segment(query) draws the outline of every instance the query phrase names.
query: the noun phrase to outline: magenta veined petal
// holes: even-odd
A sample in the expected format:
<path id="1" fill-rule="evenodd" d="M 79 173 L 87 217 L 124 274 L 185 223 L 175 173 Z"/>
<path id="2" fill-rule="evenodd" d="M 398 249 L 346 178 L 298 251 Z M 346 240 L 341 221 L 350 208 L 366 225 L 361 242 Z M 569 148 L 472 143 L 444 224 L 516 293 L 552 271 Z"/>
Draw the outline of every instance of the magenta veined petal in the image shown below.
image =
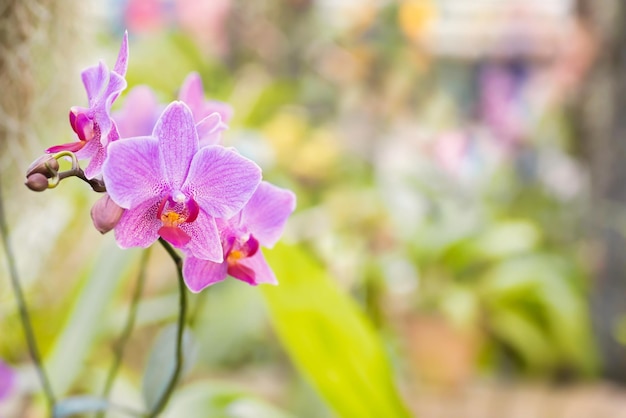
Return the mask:
<path id="1" fill-rule="evenodd" d="M 227 271 L 229 275 L 237 279 L 245 282 L 251 285 L 256 285 L 255 274 L 254 270 L 246 266 L 242 263 L 237 263 L 233 264 L 229 264 Z"/>
<path id="2" fill-rule="evenodd" d="M 156 216 L 158 208 L 160 202 L 158 197 L 141 203 L 136 208 L 125 210 L 114 229 L 115 237 L 118 244 L 121 248 L 126 248 L 139 247 L 146 248 L 153 244 L 159 237 L 158 232 L 162 225 Z"/>
<path id="3" fill-rule="evenodd" d="M 201 259 L 191 256 L 187 256 L 183 264 L 183 277 L 186 284 L 190 291 L 197 293 L 211 285 L 227 278 L 227 263 L 217 263 Z"/>
<path id="4" fill-rule="evenodd" d="M 106 65 L 101 60 L 98 65 L 93 66 L 86 69 L 80 74 L 88 97 L 89 107 L 92 109 L 103 103 L 103 94 L 109 82 L 110 74 Z"/>
<path id="5" fill-rule="evenodd" d="M 172 190 L 180 190 L 187 176 L 191 161 L 198 149 L 198 138 L 192 114 L 187 105 L 180 101 L 176 101 L 168 105 L 159 119 L 153 131 L 153 136 L 157 138 L 159 142 L 159 155 L 161 175 L 166 179 Z"/>
<path id="6" fill-rule="evenodd" d="M 183 191 L 192 195 L 201 207 L 210 215 L 217 218 L 228 218 L 243 208 L 258 186 L 261 180 L 261 170 L 255 163 L 243 157 L 234 151 L 220 146 L 207 146 L 199 150 L 192 160 L 187 179 L 183 187 Z"/>
<path id="7" fill-rule="evenodd" d="M 55 153 L 63 151 L 77 152 L 78 151 L 84 147 L 86 143 L 85 141 L 76 141 L 74 142 L 68 143 L 54 146 L 50 147 L 45 151 L 48 153 Z"/>
<path id="8" fill-rule="evenodd" d="M 245 267 L 245 268 L 254 272 L 254 285 L 261 284 L 266 284 L 277 285 L 278 283 L 275 275 L 266 260 L 262 252 L 258 251 L 253 256 L 240 260 L 238 264 Z M 233 277 L 238 278 L 234 274 Z"/>
<path id="9" fill-rule="evenodd" d="M 256 190 L 242 211 L 239 224 L 243 226 L 258 239 L 263 246 L 271 248 L 279 239 L 282 234 L 285 224 L 289 216 L 295 210 L 296 198 L 294 193 L 289 190 L 280 188 L 267 182 L 263 181 Z"/>
<path id="10" fill-rule="evenodd" d="M 181 248 L 188 244 L 191 239 L 191 237 L 178 227 L 174 226 L 163 226 L 158 230 L 158 234 L 164 239 L 174 246 L 174 247 Z"/>
<path id="11" fill-rule="evenodd" d="M 117 140 L 108 145 L 108 157 L 102 166 L 102 171 L 109 195 L 120 206 L 126 209 L 134 207 L 147 200 L 156 197 L 159 201 L 168 187 L 164 179 L 160 178 L 159 154 L 158 141 L 151 137 L 138 137 Z"/>
<path id="12" fill-rule="evenodd" d="M 113 71 L 122 76 L 125 76 L 127 71 L 128 63 L 129 50 L 128 45 L 128 31 L 125 31 L 123 37 L 122 41 L 116 62 L 113 68 Z"/>
<path id="13" fill-rule="evenodd" d="M 190 255 L 202 259 L 220 263 L 223 261 L 223 250 L 218 229 L 217 228 L 215 219 L 207 214 L 204 210 L 200 209 L 197 217 L 194 222 L 182 223 L 179 227 L 191 237 L 191 241 L 186 245 L 185 251 Z"/>

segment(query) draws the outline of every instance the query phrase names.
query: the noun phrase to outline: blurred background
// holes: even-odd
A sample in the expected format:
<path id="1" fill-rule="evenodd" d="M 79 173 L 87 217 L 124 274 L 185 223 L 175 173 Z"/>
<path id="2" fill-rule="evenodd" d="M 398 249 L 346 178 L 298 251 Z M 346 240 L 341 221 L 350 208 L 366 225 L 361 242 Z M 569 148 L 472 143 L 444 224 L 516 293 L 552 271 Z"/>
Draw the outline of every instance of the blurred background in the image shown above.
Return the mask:
<path id="1" fill-rule="evenodd" d="M 111 67 L 125 29 L 130 36 L 129 88 L 148 84 L 163 102 L 171 101 L 190 70 L 201 74 L 207 97 L 232 104 L 235 114 L 222 141 L 259 163 L 267 180 L 296 192 L 299 203 L 280 246 L 266 253 L 282 284 L 275 288 L 253 288 L 231 279 L 191 297 L 192 365 L 165 415 L 173 417 L 579 417 L 626 417 L 626 163 L 626 127 L 622 112 L 626 105 L 626 7 L 620 0 L 402 0 L 263 0 L 127 0 L 89 1 L 1 0 L 0 5 L 0 176 L 15 258 L 52 383 L 58 395 L 99 393 L 130 307 L 142 251 L 119 251 L 111 234 L 102 237 L 91 225 L 89 209 L 98 196 L 82 182 L 68 180 L 56 189 L 37 194 L 23 187 L 24 169 L 48 147 L 74 138 L 66 117 L 70 106 L 87 104 L 79 72 L 101 59 Z M 112 396 L 116 402 L 141 408 L 150 356 L 162 330 L 177 316 L 177 287 L 174 265 L 161 248 L 152 250 L 137 319 Z M 40 417 L 44 407 L 26 348 L 3 254 L 0 287 L 0 357 L 19 371 L 18 391 L 0 406 L 7 416 Z"/>

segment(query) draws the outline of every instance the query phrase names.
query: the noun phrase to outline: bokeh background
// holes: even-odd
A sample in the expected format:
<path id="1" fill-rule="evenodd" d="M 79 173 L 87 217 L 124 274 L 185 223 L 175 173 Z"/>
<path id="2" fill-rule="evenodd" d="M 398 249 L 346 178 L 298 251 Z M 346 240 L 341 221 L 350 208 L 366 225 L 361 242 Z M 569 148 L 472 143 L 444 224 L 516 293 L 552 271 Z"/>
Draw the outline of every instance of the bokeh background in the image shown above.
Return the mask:
<path id="1" fill-rule="evenodd" d="M 172 100 L 188 72 L 197 71 L 203 78 L 206 97 L 231 103 L 235 113 L 223 142 L 261 164 L 266 179 L 296 192 L 299 204 L 287 227 L 282 244 L 266 253 L 282 284 L 276 288 L 253 288 L 231 279 L 192 297 L 190 368 L 165 415 L 173 417 L 523 417 L 626 417 L 626 238 L 626 127 L 623 113 L 626 103 L 626 8 L 620 0 L 404 0 L 202 0 L 125 0 L 89 1 L 2 0 L 0 8 L 0 131 L 2 202 L 7 211 L 13 249 L 47 367 L 57 394 L 99 393 L 126 317 L 142 252 L 118 250 L 111 235 L 101 236 L 90 224 L 89 209 L 98 196 L 76 179 L 38 195 L 23 187 L 24 169 L 49 146 L 70 141 L 73 135 L 66 116 L 70 106 L 86 104 L 79 71 L 101 59 L 112 66 L 124 29 L 130 35 L 129 87 L 148 84 L 164 102 Z M 153 347 L 177 313 L 177 284 L 172 262 L 160 247 L 152 251 L 136 324 L 112 397 L 118 403 L 140 408 Z M 0 408 L 7 416 L 40 417 L 44 406 L 26 350 L 3 252 L 0 288 L 0 357 L 19 371 L 19 389 Z"/>

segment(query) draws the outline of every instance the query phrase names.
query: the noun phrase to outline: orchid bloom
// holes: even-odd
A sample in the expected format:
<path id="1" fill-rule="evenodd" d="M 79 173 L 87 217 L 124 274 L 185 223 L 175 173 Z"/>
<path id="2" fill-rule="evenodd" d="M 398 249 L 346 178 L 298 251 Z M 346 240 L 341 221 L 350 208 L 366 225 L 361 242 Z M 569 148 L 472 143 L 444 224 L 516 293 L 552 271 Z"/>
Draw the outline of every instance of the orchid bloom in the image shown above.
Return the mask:
<path id="1" fill-rule="evenodd" d="M 249 201 L 239 213 L 228 219 L 218 220 L 218 226 L 220 230 L 224 261 L 220 262 L 205 260 L 190 255 L 185 259 L 183 267 L 183 275 L 189 289 L 194 292 L 198 292 L 210 285 L 223 280 L 229 275 L 252 285 L 256 285 L 262 283 L 277 284 L 276 277 L 268 265 L 258 246 L 272 247 L 279 239 L 287 219 L 295 207 L 295 196 L 291 191 L 279 188 L 266 182 L 261 183 Z"/>
<path id="2" fill-rule="evenodd" d="M 242 209 L 261 182 L 261 170 L 255 163 L 241 156 L 233 150 L 218 146 L 199 147 L 198 134 L 191 110 L 182 102 L 173 102 L 163 112 L 150 136 L 121 139 L 109 145 L 108 156 L 103 166 L 103 175 L 110 198 L 118 205 L 125 210 L 114 229 L 118 245 L 123 248 L 136 247 L 147 247 L 160 237 L 197 258 L 217 262 L 223 262 L 222 248 L 215 218 L 229 218 Z M 211 124 L 215 121 L 210 116 L 197 125 Z"/>
<path id="3" fill-rule="evenodd" d="M 127 71 L 128 55 L 128 36 L 125 32 L 118 56 L 112 71 L 101 61 L 98 65 L 90 67 L 83 71 L 81 75 L 88 99 L 89 108 L 75 106 L 70 109 L 69 117 L 72 128 L 78 137 L 79 141 L 55 146 L 48 148 L 45 152 L 52 153 L 63 151 L 73 151 L 79 159 L 92 159 L 85 170 L 85 175 L 89 178 L 97 177 L 101 171 L 102 165 L 106 157 L 106 149 L 108 144 L 118 139 L 119 135 L 115 123 L 111 118 L 110 112 L 112 104 L 119 95 L 126 87 L 127 83 L 124 77 Z"/>
<path id="4" fill-rule="evenodd" d="M 194 116 L 194 120 L 198 122 L 211 115 L 215 118 L 219 115 L 219 123 L 214 125 L 212 129 L 206 129 L 208 125 L 198 130 L 200 142 L 201 146 L 218 144 L 220 141 L 221 132 L 227 128 L 226 124 L 230 121 L 233 111 L 230 105 L 216 100 L 206 100 L 204 96 L 204 91 L 201 77 L 198 73 L 192 72 L 185 79 L 179 93 L 179 100 L 185 102 L 191 110 Z"/>
<path id="5" fill-rule="evenodd" d="M 9 396 L 14 389 L 16 384 L 16 375 L 14 370 L 10 367 L 0 360 L 0 401 L 9 397 Z"/>
<path id="6" fill-rule="evenodd" d="M 124 138 L 140 136 L 147 136 L 151 134 L 156 122 L 157 121 L 165 106 L 159 103 L 156 95 L 150 87 L 143 85 L 139 85 L 130 90 L 126 95 L 121 109 L 113 113 L 112 117 L 117 127 L 120 137 Z"/>

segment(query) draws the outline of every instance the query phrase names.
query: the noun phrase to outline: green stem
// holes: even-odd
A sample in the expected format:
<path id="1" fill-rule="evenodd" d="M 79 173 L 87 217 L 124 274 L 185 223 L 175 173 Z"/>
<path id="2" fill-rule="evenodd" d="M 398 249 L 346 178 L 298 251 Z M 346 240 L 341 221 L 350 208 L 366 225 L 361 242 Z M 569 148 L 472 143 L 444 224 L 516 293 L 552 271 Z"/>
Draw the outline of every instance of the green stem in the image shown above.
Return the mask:
<path id="1" fill-rule="evenodd" d="M 120 337 L 114 349 L 114 360 L 108 374 L 102 394 L 102 398 L 107 398 L 111 390 L 123 357 L 123 353 L 134 326 L 140 299 L 144 287 L 146 275 L 146 269 L 150 253 L 150 247 L 143 254 L 140 263 L 140 267 L 135 287 L 131 298 L 127 321 Z M 105 412 L 103 411 L 97 415 L 97 418 L 102 418 Z"/>
<path id="2" fill-rule="evenodd" d="M 26 302 L 24 294 L 18 274 L 12 249 L 10 243 L 5 211 L 3 204 L 2 193 L 0 188 L 0 233 L 5 251 L 10 277 L 18 308 L 21 323 L 30 355 L 34 364 L 51 414 L 54 408 L 56 401 L 50 382 L 44 368 Z"/>
<path id="3" fill-rule="evenodd" d="M 179 314 L 177 328 L 175 360 L 175 367 L 169 382 L 163 393 L 157 403 L 147 415 L 148 418 L 156 417 L 166 406 L 172 394 L 182 371 L 183 359 L 182 345 L 187 311 L 187 302 L 186 287 L 182 273 L 182 259 L 170 244 L 161 238 L 158 240 L 173 260 L 176 266 L 178 276 L 179 288 Z"/>

